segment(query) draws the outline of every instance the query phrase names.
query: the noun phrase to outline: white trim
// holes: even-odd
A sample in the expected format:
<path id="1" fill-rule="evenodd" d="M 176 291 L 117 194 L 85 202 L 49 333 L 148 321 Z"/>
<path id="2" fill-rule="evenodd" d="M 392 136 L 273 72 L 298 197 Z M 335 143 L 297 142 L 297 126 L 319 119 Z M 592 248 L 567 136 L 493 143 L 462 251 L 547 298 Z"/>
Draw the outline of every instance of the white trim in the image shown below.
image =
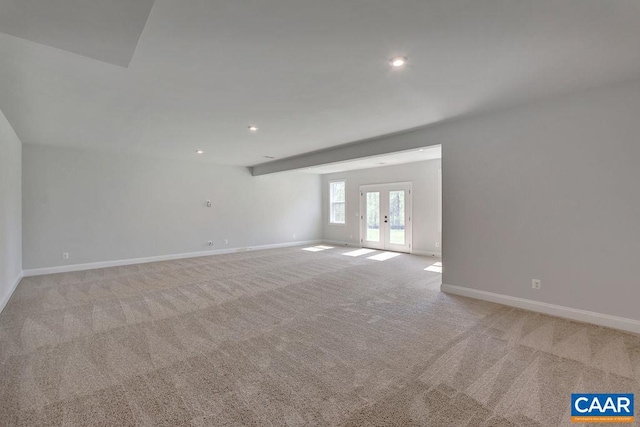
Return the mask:
<path id="1" fill-rule="evenodd" d="M 24 272 L 22 271 L 21 271 L 11 287 L 7 295 L 0 303 L 0 313 L 3 311 L 10 299 L 18 285 L 24 276 Z"/>
<path id="2" fill-rule="evenodd" d="M 321 240 L 311 240 L 307 241 L 301 241 L 284 243 L 245 247 L 232 248 L 215 250 L 194 252 L 129 259 L 107 261 L 61 266 L 31 269 L 27 269 L 23 271 L 25 277 L 44 275 L 49 274 L 70 272 L 130 265 L 155 262 L 209 256 L 248 251 L 280 248 L 305 245 L 318 244 L 324 242 Z"/>
<path id="3" fill-rule="evenodd" d="M 413 250 L 410 254 L 422 256 L 436 257 L 441 258 L 442 254 L 439 252 L 423 251 L 419 250 Z"/>
<path id="4" fill-rule="evenodd" d="M 442 168 L 441 166 L 438 170 L 438 225 L 438 232 L 442 234 L 442 222 L 443 218 L 442 213 L 442 206 L 443 208 L 442 201 Z"/>
<path id="5" fill-rule="evenodd" d="M 414 181 L 402 181 L 398 182 L 385 182 L 381 183 L 365 184 L 361 184 L 359 188 L 360 188 L 360 191 L 369 189 L 373 188 L 374 189 L 378 187 L 393 187 L 401 185 L 412 185 Z"/>
<path id="6" fill-rule="evenodd" d="M 532 300 L 515 297 L 469 288 L 453 285 L 443 284 L 441 286 L 442 292 L 483 300 L 518 308 L 592 324 L 626 331 L 638 334 L 640 334 L 640 320 L 631 319 L 589 311 Z"/>
<path id="7" fill-rule="evenodd" d="M 352 247 L 363 248 L 362 244 L 358 243 L 339 241 L 327 240 L 323 240 L 323 243 L 336 246 Z M 419 251 L 413 251 L 409 254 L 419 256 L 436 257 L 441 258 L 441 252 Z M 378 249 L 374 249 L 377 250 L 382 251 L 384 250 Z"/>
<path id="8" fill-rule="evenodd" d="M 362 246 L 358 243 L 345 242 L 341 241 L 324 240 L 321 242 L 336 246 L 355 247 L 362 248 Z"/>

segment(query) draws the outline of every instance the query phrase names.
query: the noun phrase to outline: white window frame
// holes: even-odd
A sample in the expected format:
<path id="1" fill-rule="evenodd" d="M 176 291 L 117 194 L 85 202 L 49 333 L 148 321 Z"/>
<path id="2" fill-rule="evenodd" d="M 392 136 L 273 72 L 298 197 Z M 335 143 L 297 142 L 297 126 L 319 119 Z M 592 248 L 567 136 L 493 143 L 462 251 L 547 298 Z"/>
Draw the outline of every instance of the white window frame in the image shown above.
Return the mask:
<path id="1" fill-rule="evenodd" d="M 336 226 L 347 226 L 347 183 L 346 179 L 336 179 L 328 181 L 328 221 L 329 225 Z M 332 211 L 332 183 L 344 182 L 345 193 L 344 191 L 344 197 L 345 217 L 343 223 L 339 222 L 333 222 L 331 213 Z"/>

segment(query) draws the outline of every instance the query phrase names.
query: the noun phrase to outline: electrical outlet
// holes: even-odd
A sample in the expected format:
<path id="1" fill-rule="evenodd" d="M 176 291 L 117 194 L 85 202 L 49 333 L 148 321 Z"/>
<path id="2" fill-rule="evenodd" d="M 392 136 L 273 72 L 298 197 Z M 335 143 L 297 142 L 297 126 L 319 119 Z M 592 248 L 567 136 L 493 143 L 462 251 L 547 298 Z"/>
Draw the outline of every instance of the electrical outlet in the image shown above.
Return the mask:
<path id="1" fill-rule="evenodd" d="M 63 254 L 62 252 L 62 259 L 64 260 L 68 260 L 70 257 L 69 253 L 64 252 Z"/>
<path id="2" fill-rule="evenodd" d="M 436 242 L 435 245 L 436 248 L 439 248 L 440 246 L 440 242 Z"/>
<path id="3" fill-rule="evenodd" d="M 213 241 L 208 241 L 208 246 L 213 246 Z"/>
<path id="4" fill-rule="evenodd" d="M 293 239 L 297 238 L 296 237 L 296 234 L 293 234 Z"/>
<path id="5" fill-rule="evenodd" d="M 228 244 L 228 239 L 226 239 L 224 240 L 225 244 Z"/>
<path id="6" fill-rule="evenodd" d="M 541 289 L 541 280 L 537 279 L 533 279 L 532 282 L 532 288 L 537 290 Z"/>

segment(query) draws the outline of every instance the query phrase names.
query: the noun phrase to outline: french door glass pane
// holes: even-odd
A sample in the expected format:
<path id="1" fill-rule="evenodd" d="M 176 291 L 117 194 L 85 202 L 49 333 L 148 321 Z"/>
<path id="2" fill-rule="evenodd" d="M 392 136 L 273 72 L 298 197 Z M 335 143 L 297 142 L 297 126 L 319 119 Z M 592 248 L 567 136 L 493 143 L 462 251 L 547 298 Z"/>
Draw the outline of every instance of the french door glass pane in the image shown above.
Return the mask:
<path id="1" fill-rule="evenodd" d="M 380 241 L 380 192 L 368 192 L 366 195 L 366 225 L 367 223 L 366 238 L 367 241 L 376 242 Z"/>
<path id="2" fill-rule="evenodd" d="M 405 191 L 402 190 L 398 191 L 389 191 L 389 222 L 390 234 L 389 243 L 394 244 L 405 245 Z"/>

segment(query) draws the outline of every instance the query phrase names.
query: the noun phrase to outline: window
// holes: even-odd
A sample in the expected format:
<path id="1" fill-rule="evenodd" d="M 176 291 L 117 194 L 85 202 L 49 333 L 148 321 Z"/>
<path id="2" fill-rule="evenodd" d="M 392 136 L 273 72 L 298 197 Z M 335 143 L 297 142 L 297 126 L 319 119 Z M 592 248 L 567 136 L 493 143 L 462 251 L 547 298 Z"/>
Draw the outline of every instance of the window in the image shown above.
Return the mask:
<path id="1" fill-rule="evenodd" d="M 345 196 L 346 190 L 345 181 L 334 181 L 329 183 L 330 188 L 329 191 L 330 218 L 329 222 L 332 224 L 345 224 L 346 215 L 345 212 L 346 203 Z"/>

